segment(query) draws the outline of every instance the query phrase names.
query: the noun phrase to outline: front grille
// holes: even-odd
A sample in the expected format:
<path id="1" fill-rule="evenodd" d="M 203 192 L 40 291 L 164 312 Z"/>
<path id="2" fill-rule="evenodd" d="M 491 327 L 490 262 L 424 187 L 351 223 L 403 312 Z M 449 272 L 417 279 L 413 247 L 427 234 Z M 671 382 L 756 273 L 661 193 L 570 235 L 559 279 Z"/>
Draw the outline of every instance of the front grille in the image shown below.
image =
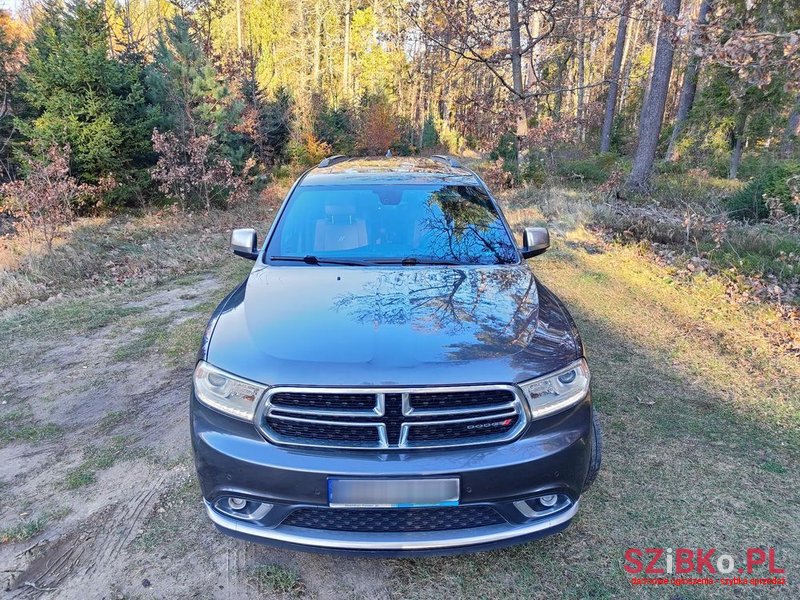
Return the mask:
<path id="1" fill-rule="evenodd" d="M 394 532 L 419 532 L 464 529 L 504 523 L 505 519 L 490 506 L 459 506 L 455 507 L 392 509 L 381 508 L 376 509 L 303 508 L 295 510 L 283 521 L 284 525 L 323 530 L 338 531 L 383 533 Z"/>
<path id="2" fill-rule="evenodd" d="M 274 394 L 271 398 L 271 403 L 275 406 L 298 407 L 306 407 L 328 409 L 341 409 L 339 408 L 372 410 L 375 404 L 374 399 L 368 395 L 360 394 L 337 394 L 335 397 L 329 394 L 315 393 L 293 393 L 282 393 Z"/>
<path id="3" fill-rule="evenodd" d="M 490 406 L 514 400 L 514 393 L 509 390 L 503 389 L 501 390 L 488 390 L 468 392 L 452 392 L 418 393 L 409 394 L 409 401 L 411 406 L 416 409 L 446 409 L 466 407 L 477 407 Z"/>
<path id="4" fill-rule="evenodd" d="M 512 439 L 524 428 L 527 419 L 514 387 L 497 385 L 403 390 L 394 389 L 276 388 L 269 390 L 259 411 L 258 422 L 262 433 L 273 442 L 302 446 L 386 449 L 411 449 L 419 447 L 444 447 L 502 442 Z"/>
<path id="5" fill-rule="evenodd" d="M 290 421 L 272 417 L 267 419 L 267 423 L 271 428 L 282 436 L 300 438 L 311 440 L 343 442 L 353 442 L 371 444 L 377 444 L 379 440 L 377 428 L 371 427 L 364 427 L 345 424 L 330 424 Z"/>

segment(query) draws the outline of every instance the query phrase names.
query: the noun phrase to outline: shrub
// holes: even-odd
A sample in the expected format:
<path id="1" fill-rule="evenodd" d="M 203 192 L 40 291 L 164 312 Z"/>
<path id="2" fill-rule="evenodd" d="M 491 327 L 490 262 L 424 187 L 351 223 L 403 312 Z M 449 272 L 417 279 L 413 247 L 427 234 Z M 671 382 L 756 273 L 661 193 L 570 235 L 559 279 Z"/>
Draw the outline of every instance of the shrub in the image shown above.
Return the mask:
<path id="1" fill-rule="evenodd" d="M 179 143 L 173 132 L 161 133 L 154 129 L 152 138 L 155 151 L 161 155 L 152 171 L 152 178 L 159 183 L 159 190 L 169 198 L 178 202 L 182 209 L 199 206 L 208 210 L 213 206 L 224 207 L 242 197 L 247 191 L 243 178 L 235 175 L 233 167 L 229 160 L 216 157 L 212 151 L 214 141 L 209 135 L 190 136 L 185 146 Z M 253 165 L 251 159 L 242 171 L 246 175 Z"/>
<path id="2" fill-rule="evenodd" d="M 96 186 L 81 184 L 69 174 L 69 164 L 71 153 L 69 146 L 63 147 L 53 146 L 47 152 L 45 158 L 28 158 L 26 167 L 27 175 L 25 180 L 15 181 L 0 187 L 0 195 L 5 197 L 7 206 L 19 219 L 19 225 L 28 235 L 32 242 L 38 237 L 46 244 L 48 252 L 52 251 L 53 241 L 73 219 L 80 204 L 97 197 L 112 185 L 109 179 Z"/>
<path id="3" fill-rule="evenodd" d="M 617 158 L 616 154 L 610 153 L 599 154 L 583 159 L 570 160 L 559 163 L 556 168 L 556 172 L 560 176 L 573 179 L 578 179 L 583 182 L 600 183 L 606 182 L 610 176 L 614 168 Z"/>
<path id="4" fill-rule="evenodd" d="M 441 143 L 437 129 L 432 115 L 428 115 L 425 120 L 424 123 L 421 136 L 421 149 L 436 149 L 440 147 Z"/>
<path id="5" fill-rule="evenodd" d="M 800 215 L 800 162 L 794 161 L 788 161 L 764 167 L 760 174 L 752 180 L 743 188 L 728 199 L 727 206 L 729 213 L 735 218 L 756 220 L 768 218 L 771 212 L 768 203 L 773 206 L 773 210 L 780 209 L 785 212 L 796 216 Z"/>
<path id="6" fill-rule="evenodd" d="M 291 162 L 307 167 L 315 165 L 327 156 L 331 156 L 334 152 L 330 144 L 309 133 L 304 135 L 300 143 L 294 142 L 290 143 L 289 152 Z"/>
<path id="7" fill-rule="evenodd" d="M 351 109 L 347 107 L 332 108 L 324 105 L 317 113 L 314 120 L 312 137 L 320 142 L 327 144 L 330 153 L 351 154 L 354 148 L 356 139 L 356 124 Z"/>
<path id="8" fill-rule="evenodd" d="M 396 146 L 401 135 L 397 116 L 389 103 L 383 100 L 370 103 L 365 107 L 361 119 L 361 124 L 358 139 L 358 146 L 360 150 L 368 154 L 384 154 L 388 150 Z"/>
<path id="9" fill-rule="evenodd" d="M 490 159 L 493 161 L 502 160 L 502 169 L 506 172 L 511 174 L 514 180 L 518 179 L 519 175 L 517 152 L 518 154 L 516 135 L 512 132 L 505 132 L 499 139 L 496 147 L 490 152 Z"/>

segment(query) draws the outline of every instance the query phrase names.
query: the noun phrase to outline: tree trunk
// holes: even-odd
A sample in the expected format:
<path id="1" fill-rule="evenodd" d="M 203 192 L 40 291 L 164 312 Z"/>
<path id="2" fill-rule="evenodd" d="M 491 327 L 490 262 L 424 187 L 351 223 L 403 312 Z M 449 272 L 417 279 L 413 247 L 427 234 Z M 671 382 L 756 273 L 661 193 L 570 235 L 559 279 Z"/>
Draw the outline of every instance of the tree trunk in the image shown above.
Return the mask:
<path id="1" fill-rule="evenodd" d="M 680 0 L 663 0 L 663 13 L 658 35 L 650 87 L 643 105 L 639 128 L 639 138 L 631 172 L 627 182 L 627 187 L 635 189 L 646 188 L 651 174 L 661 128 L 672 68 L 674 51 L 673 40 L 675 29 L 675 22 L 680 9 Z"/>
<path id="2" fill-rule="evenodd" d="M 519 17 L 518 12 L 518 0 L 508 0 L 510 23 L 511 53 L 512 73 L 512 80 L 515 97 L 514 102 L 517 120 L 516 125 L 516 145 L 518 165 L 522 163 L 521 141 L 527 134 L 527 122 L 524 108 L 523 93 L 522 64 Z"/>
<path id="3" fill-rule="evenodd" d="M 577 10 L 578 14 L 578 23 L 577 56 L 576 99 L 576 117 L 578 128 L 578 135 L 581 142 L 585 141 L 584 105 L 585 95 L 584 85 L 585 81 L 585 60 L 584 53 L 585 49 L 584 26 L 584 5 L 583 0 L 578 0 Z"/>
<path id="4" fill-rule="evenodd" d="M 623 71 L 620 97 L 618 105 L 618 111 L 622 112 L 630 85 L 631 73 L 633 69 L 633 55 L 635 54 L 641 28 L 641 19 L 635 19 L 632 26 L 632 37 L 626 40 L 623 62 L 624 66 Z"/>
<path id="5" fill-rule="evenodd" d="M 780 155 L 784 158 L 789 158 L 793 155 L 795 141 L 800 135 L 800 93 L 796 98 L 794 106 L 788 120 L 786 128 L 782 137 L 780 148 Z"/>
<path id="6" fill-rule="evenodd" d="M 350 40 L 351 18 L 351 0 L 346 0 L 345 5 L 344 47 L 343 64 L 343 96 L 348 99 L 350 95 Z"/>
<path id="7" fill-rule="evenodd" d="M 315 6 L 315 21 L 314 36 L 315 34 L 312 73 L 312 77 L 315 91 L 319 90 L 320 74 L 321 46 L 322 42 L 322 19 L 321 0 L 317 0 Z"/>
<path id="8" fill-rule="evenodd" d="M 623 56 L 627 31 L 627 25 L 630 8 L 631 0 L 624 0 L 619 21 L 608 91 L 601 137 L 600 152 L 609 152 L 610 146 L 619 83 L 619 79 Z"/>
<path id="9" fill-rule="evenodd" d="M 736 124 L 731 134 L 732 138 L 732 151 L 728 177 L 730 179 L 736 179 L 738 174 L 738 170 L 744 146 L 744 134 L 749 117 L 742 108 L 739 112 Z"/>
<path id="10" fill-rule="evenodd" d="M 236 8 L 237 30 L 237 50 L 241 53 L 243 46 L 242 22 L 241 5 L 241 0 L 236 0 Z"/>
<path id="11" fill-rule="evenodd" d="M 678 158 L 675 146 L 681 134 L 693 104 L 696 92 L 701 57 L 694 52 L 699 40 L 701 28 L 708 23 L 708 17 L 711 7 L 711 0 L 702 0 L 699 10 L 696 29 L 692 36 L 690 55 L 685 72 L 677 112 L 666 155 L 667 160 L 673 162 Z"/>

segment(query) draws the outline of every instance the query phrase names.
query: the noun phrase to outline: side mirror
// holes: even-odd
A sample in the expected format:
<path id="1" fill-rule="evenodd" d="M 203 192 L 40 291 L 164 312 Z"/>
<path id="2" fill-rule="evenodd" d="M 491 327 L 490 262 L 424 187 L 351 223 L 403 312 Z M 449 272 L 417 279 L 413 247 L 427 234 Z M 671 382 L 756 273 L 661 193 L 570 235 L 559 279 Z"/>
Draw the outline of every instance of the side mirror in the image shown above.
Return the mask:
<path id="1" fill-rule="evenodd" d="M 524 229 L 523 236 L 523 242 L 522 255 L 525 259 L 537 256 L 543 253 L 549 248 L 550 242 L 549 233 L 546 227 L 529 227 Z"/>
<path id="2" fill-rule="evenodd" d="M 231 249 L 235 255 L 252 260 L 256 260 L 259 254 L 257 242 L 257 234 L 254 229 L 246 228 L 232 230 L 230 241 L 230 245 Z"/>

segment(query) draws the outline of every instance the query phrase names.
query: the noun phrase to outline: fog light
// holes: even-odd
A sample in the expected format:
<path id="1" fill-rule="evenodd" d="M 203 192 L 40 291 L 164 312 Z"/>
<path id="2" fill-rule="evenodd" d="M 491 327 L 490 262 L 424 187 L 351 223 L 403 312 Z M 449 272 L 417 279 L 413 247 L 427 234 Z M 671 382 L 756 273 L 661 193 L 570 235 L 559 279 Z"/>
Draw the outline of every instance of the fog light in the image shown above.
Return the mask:
<path id="1" fill-rule="evenodd" d="M 558 497 L 557 495 L 547 495 L 539 497 L 539 502 L 546 507 L 552 507 L 557 503 Z"/>
<path id="2" fill-rule="evenodd" d="M 570 507 L 573 503 L 568 496 L 564 494 L 549 494 L 540 496 L 514 502 L 513 504 L 526 519 L 543 518 L 558 513 Z"/>
<path id="3" fill-rule="evenodd" d="M 214 504 L 214 508 L 225 515 L 239 519 L 250 521 L 257 521 L 263 518 L 272 509 L 273 505 L 269 503 L 246 499 L 239 497 L 228 496 L 219 498 Z"/>
<path id="4" fill-rule="evenodd" d="M 231 509 L 236 510 L 242 510 L 246 506 L 247 502 L 245 499 L 232 497 L 228 499 L 228 504 Z"/>

